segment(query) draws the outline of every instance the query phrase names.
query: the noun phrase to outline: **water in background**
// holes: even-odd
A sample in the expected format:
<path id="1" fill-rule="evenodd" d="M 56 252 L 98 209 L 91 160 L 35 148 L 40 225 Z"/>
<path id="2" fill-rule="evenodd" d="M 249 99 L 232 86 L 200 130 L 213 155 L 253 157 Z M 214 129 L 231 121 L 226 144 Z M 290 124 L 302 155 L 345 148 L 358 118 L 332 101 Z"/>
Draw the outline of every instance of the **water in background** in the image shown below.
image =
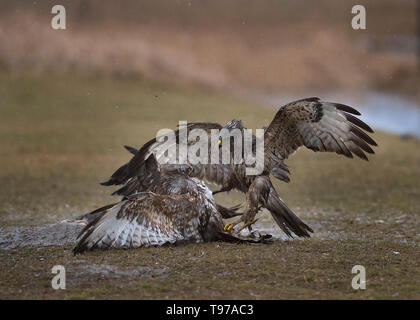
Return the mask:
<path id="1" fill-rule="evenodd" d="M 381 130 L 404 135 L 406 134 L 415 135 L 420 138 L 420 106 L 401 97 L 392 95 L 376 93 L 369 93 L 363 100 L 360 106 L 360 110 L 362 114 L 360 118 L 373 127 Z"/>
<path id="2" fill-rule="evenodd" d="M 386 93 L 377 92 L 355 93 L 339 93 L 317 94 L 307 94 L 304 96 L 319 96 L 323 101 L 339 102 L 354 107 L 363 114 L 359 117 L 373 128 L 402 135 L 414 135 L 420 138 L 420 105 L 403 97 Z M 280 95 L 260 96 L 256 97 L 258 101 L 271 106 L 277 108 L 291 101 L 303 98 L 303 96 L 299 97 L 285 94 L 278 94 Z"/>

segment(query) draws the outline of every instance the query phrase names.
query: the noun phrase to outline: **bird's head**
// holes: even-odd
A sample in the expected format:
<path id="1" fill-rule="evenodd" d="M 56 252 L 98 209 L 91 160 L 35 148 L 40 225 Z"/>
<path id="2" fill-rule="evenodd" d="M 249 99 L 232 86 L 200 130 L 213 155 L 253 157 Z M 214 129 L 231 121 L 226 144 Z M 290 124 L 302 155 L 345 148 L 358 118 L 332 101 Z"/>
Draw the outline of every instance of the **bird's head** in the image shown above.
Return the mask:
<path id="1" fill-rule="evenodd" d="M 219 147 L 221 147 L 223 139 L 223 138 L 230 137 L 233 130 L 237 129 L 241 131 L 244 129 L 243 125 L 241 120 L 236 120 L 234 119 L 230 121 L 224 126 L 220 132 L 218 141 Z"/>

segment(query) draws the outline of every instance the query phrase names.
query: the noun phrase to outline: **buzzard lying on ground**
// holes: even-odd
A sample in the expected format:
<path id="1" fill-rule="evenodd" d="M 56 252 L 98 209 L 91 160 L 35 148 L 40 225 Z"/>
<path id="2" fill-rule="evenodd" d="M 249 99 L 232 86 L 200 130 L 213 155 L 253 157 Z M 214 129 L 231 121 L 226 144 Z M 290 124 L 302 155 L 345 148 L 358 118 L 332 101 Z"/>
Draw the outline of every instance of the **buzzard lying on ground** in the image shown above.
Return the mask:
<path id="1" fill-rule="evenodd" d="M 233 160 L 228 164 L 191 164 L 192 176 L 219 185 L 221 189 L 213 193 L 229 191 L 235 189 L 246 193 L 246 205 L 240 221 L 224 227 L 230 230 L 236 223 L 245 222 L 237 231 L 255 222 L 254 217 L 261 207 L 268 209 L 278 226 L 291 238 L 293 234 L 308 238 L 313 230 L 300 220 L 286 205 L 279 197 L 270 179 L 270 174 L 283 181 L 289 182 L 289 171 L 284 161 L 300 147 L 304 146 L 314 151 L 333 152 L 352 158 L 353 154 L 364 160 L 368 160 L 365 153 L 375 153 L 369 145 L 376 146 L 376 142 L 363 131 L 374 132 L 369 126 L 353 115 L 361 115 L 358 111 L 351 107 L 339 103 L 323 102 L 318 98 L 313 97 L 292 102 L 281 107 L 268 127 L 264 128 L 264 170 L 260 175 L 246 175 L 246 168 L 244 164 L 234 164 Z M 127 147 L 134 155 L 130 161 L 119 168 L 104 185 L 124 185 L 113 194 L 128 196 L 147 188 L 148 181 L 147 159 L 154 153 L 158 159 L 163 155 L 156 153 L 161 142 L 155 138 L 149 141 L 139 150 Z M 210 122 L 190 123 L 186 126 L 188 131 L 195 129 L 204 129 L 210 134 L 212 129 L 244 130 L 242 122 L 237 120 L 232 120 L 224 126 Z M 176 133 L 176 144 L 179 144 L 179 129 Z M 189 146 L 194 143 L 189 141 Z M 257 149 L 254 144 L 253 150 Z M 253 142 L 255 144 L 255 136 Z"/>
<path id="2" fill-rule="evenodd" d="M 147 159 L 145 164 L 148 168 L 150 186 L 155 192 L 148 191 L 136 193 L 123 198 L 120 202 L 103 207 L 88 214 L 87 219 L 94 218 L 82 231 L 79 235 L 80 240 L 73 250 L 74 254 L 93 249 L 126 248 L 133 248 L 151 246 L 158 246 L 183 242 L 223 241 L 236 242 L 265 242 L 271 237 L 267 235 L 262 236 L 257 233 L 252 233 L 248 236 L 233 235 L 224 230 L 223 217 L 230 217 L 235 211 L 215 205 L 212 193 L 202 181 L 188 176 L 191 171 L 189 166 L 167 166 L 159 168 L 153 155 Z"/>

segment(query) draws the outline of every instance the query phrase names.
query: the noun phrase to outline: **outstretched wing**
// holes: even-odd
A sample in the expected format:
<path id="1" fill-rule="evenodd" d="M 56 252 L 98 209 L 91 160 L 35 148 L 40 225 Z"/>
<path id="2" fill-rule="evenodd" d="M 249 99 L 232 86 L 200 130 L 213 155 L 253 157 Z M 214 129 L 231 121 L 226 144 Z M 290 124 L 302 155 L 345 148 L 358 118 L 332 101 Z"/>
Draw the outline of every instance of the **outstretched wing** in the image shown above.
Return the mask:
<path id="1" fill-rule="evenodd" d="M 104 212 L 95 220 L 86 226 L 79 235 L 80 241 L 73 250 L 75 254 L 88 250 L 97 248 L 101 249 L 116 248 L 133 248 L 145 246 L 159 246 L 168 243 L 174 243 L 181 240 L 201 239 L 198 226 L 199 224 L 200 215 L 205 208 L 197 208 L 197 200 L 188 194 L 176 195 L 159 195 L 149 192 L 139 194 L 129 197 L 115 205 L 101 208 Z"/>
<path id="2" fill-rule="evenodd" d="M 124 185 L 121 189 L 117 190 L 114 194 L 127 196 L 135 192 L 147 191 L 148 181 L 154 181 L 149 178 L 151 172 L 155 171 L 156 164 L 150 161 L 152 153 L 158 161 L 162 155 L 157 152 L 161 144 L 165 142 L 155 138 L 146 143 L 138 150 L 130 161 L 122 166 L 112 175 L 110 179 L 102 184 L 105 185 Z M 219 164 L 221 163 L 211 164 L 209 160 L 209 164 L 195 164 L 192 176 L 196 177 L 221 186 L 223 190 L 229 190 L 236 187 L 239 188 L 244 184 L 239 183 L 235 170 L 234 166 L 227 164 Z M 212 144 L 211 137 L 211 130 L 216 129 L 221 130 L 223 126 L 218 123 L 210 122 L 197 122 L 193 123 L 188 123 L 186 128 L 187 137 L 191 130 L 198 129 L 205 130 L 209 139 L 207 144 L 209 149 L 208 154 L 210 157 Z M 175 132 L 175 139 L 174 144 L 179 144 L 180 134 L 180 129 Z M 187 146 L 191 147 L 196 141 L 189 141 Z M 136 151 L 132 148 L 127 148 L 132 154 Z"/>
<path id="3" fill-rule="evenodd" d="M 163 154 L 156 154 L 159 146 L 166 142 L 156 138 L 154 138 L 146 143 L 133 157 L 128 164 L 127 169 L 126 176 L 130 177 L 134 176 L 144 164 L 144 163 L 148 158 L 151 154 L 154 154 L 158 163 Z M 201 129 L 206 131 L 210 140 L 211 129 L 216 129 L 220 130 L 222 127 L 219 123 L 209 122 L 197 122 L 193 123 L 188 123 L 186 129 L 187 136 L 192 129 Z M 180 134 L 180 129 L 175 131 L 175 138 L 174 144 L 179 144 Z M 194 142 L 189 142 L 190 147 Z M 209 141 L 208 145 L 210 146 L 210 141 Z M 167 147 L 171 147 L 168 144 Z"/>
<path id="4" fill-rule="evenodd" d="M 265 155 L 269 165 L 274 162 L 275 163 L 280 159 L 285 159 L 302 145 L 314 151 L 333 152 L 352 158 L 353 154 L 365 160 L 369 160 L 364 152 L 373 154 L 374 152 L 370 146 L 377 146 L 376 142 L 362 130 L 373 133 L 373 131 L 368 125 L 353 115 L 361 115 L 358 111 L 351 107 L 342 104 L 327 102 L 322 102 L 319 98 L 313 97 L 292 102 L 281 107 L 266 130 L 264 139 L 265 147 Z"/>

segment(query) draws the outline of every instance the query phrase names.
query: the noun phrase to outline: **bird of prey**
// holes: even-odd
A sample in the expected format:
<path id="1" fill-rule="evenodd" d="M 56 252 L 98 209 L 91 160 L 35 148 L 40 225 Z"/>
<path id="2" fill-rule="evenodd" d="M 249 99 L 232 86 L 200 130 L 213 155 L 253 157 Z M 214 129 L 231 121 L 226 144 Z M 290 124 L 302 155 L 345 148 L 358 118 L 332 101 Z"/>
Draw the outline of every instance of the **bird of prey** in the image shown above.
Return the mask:
<path id="1" fill-rule="evenodd" d="M 231 210 L 216 205 L 211 191 L 201 180 L 187 176 L 191 171 L 189 166 L 167 166 L 159 168 L 153 155 L 146 160 L 150 175 L 149 180 L 152 191 L 139 192 L 123 198 L 120 202 L 103 207 L 90 213 L 95 217 L 81 232 L 77 238 L 81 238 L 73 250 L 74 254 L 81 253 L 87 250 L 96 249 L 123 248 L 134 248 L 179 243 L 192 242 L 215 241 L 219 240 L 231 242 L 266 242 L 270 238 L 269 234 L 262 236 L 257 233 L 252 233 L 248 236 L 234 235 L 224 230 L 223 216 Z"/>
<path id="2" fill-rule="evenodd" d="M 254 217 L 261 207 L 268 209 L 275 221 L 284 232 L 291 238 L 294 234 L 300 237 L 308 237 L 313 230 L 298 218 L 279 197 L 270 179 L 270 174 L 276 178 L 285 182 L 290 182 L 289 171 L 284 161 L 300 147 L 304 146 L 314 151 L 327 152 L 334 152 L 353 159 L 353 154 L 364 160 L 368 160 L 366 153 L 375 153 L 370 146 L 377 146 L 376 142 L 364 131 L 373 133 L 373 129 L 353 115 L 361 115 L 358 111 L 351 107 L 339 103 L 323 102 L 319 98 L 313 97 L 295 101 L 280 107 L 270 124 L 264 128 L 264 171 L 258 175 L 246 175 L 245 164 L 236 164 L 232 161 L 228 163 L 191 164 L 194 177 L 221 186 L 220 190 L 213 193 L 237 190 L 246 193 L 245 209 L 240 220 L 224 227 L 230 229 L 239 222 L 243 222 L 243 226 L 236 231 L 255 222 Z M 161 157 L 156 153 L 161 142 L 155 137 L 138 150 L 128 148 L 134 155 L 130 161 L 119 168 L 104 185 L 124 185 L 113 194 L 124 195 L 129 195 L 143 190 L 148 182 L 144 178 L 147 173 L 147 160 L 152 154 Z M 188 123 L 186 130 L 203 129 L 210 133 L 212 129 L 245 130 L 241 120 L 231 120 L 224 126 L 218 123 L 208 122 Z M 179 144 L 179 129 L 176 133 L 176 144 Z M 220 136 L 219 145 L 224 137 Z M 252 143 L 255 144 L 255 136 Z"/>

